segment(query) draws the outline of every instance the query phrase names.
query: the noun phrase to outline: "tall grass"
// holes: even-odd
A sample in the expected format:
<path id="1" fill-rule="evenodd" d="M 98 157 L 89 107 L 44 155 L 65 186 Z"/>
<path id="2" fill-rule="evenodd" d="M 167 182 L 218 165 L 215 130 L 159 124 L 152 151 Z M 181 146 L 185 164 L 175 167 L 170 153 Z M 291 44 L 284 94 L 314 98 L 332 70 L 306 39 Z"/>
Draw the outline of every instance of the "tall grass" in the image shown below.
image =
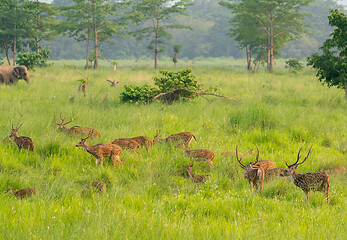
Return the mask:
<path id="1" fill-rule="evenodd" d="M 142 67 L 122 68 L 113 73 L 111 66 L 97 71 L 83 71 L 80 63 L 64 63 L 31 72 L 31 86 L 21 80 L 17 86 L 0 86 L 0 139 L 9 136 L 12 122 L 15 126 L 23 124 L 19 131 L 19 135 L 31 137 L 35 143 L 35 151 L 30 154 L 12 144 L 0 144 L 0 239 L 104 239 L 108 238 L 137 239 L 248 239 L 252 238 L 313 239 L 343 239 L 347 234 L 345 224 L 347 220 L 346 209 L 347 197 L 346 176 L 331 176 L 331 204 L 327 206 L 322 193 L 310 193 L 310 204 L 304 204 L 304 193 L 289 180 L 278 179 L 264 184 L 263 196 L 250 192 L 248 183 L 243 178 L 243 173 L 235 159 L 222 157 L 221 152 L 234 149 L 237 144 L 242 153 L 259 145 L 261 159 L 268 159 L 276 163 L 278 167 L 285 167 L 285 161 L 294 162 L 299 149 L 304 142 L 303 153 L 313 144 L 313 149 L 308 160 L 297 168 L 300 173 L 317 171 L 339 165 L 346 166 L 347 154 L 347 106 L 344 102 L 342 90 L 326 88 L 316 81 L 313 72 L 306 70 L 298 75 L 280 69 L 271 76 L 265 73 L 251 74 L 225 66 L 193 66 L 193 72 L 206 88 L 218 86 L 222 94 L 240 100 L 239 104 L 223 99 L 211 97 L 207 100 L 199 98 L 187 103 L 136 105 L 119 103 L 119 95 L 125 84 L 153 84 L 152 79 L 158 72 Z M 159 128 L 163 137 L 183 131 L 189 131 L 197 136 L 199 142 L 190 144 L 193 149 L 203 148 L 212 150 L 217 154 L 214 160 L 216 167 L 210 170 L 206 163 L 196 161 L 193 171 L 198 174 L 212 174 L 211 180 L 203 185 L 195 185 L 181 172 L 190 162 L 180 150 L 164 144 L 157 144 L 149 151 L 142 149 L 135 153 L 123 151 L 121 155 L 125 165 L 114 169 L 110 159 L 105 159 L 103 167 L 95 166 L 94 158 L 83 149 L 74 147 L 79 140 L 57 132 L 60 111 L 68 119 L 74 112 L 75 120 L 70 124 L 95 128 L 101 131 L 102 136 L 96 140 L 88 140 L 89 144 L 109 143 L 116 138 L 144 135 L 152 137 Z M 15 189 L 33 187 L 39 190 L 38 197 L 20 201 L 7 194 L 2 194 L 11 186 Z M 83 190 L 94 180 L 106 181 L 107 195 L 88 193 L 84 195 Z M 87 98 L 80 93 L 73 102 L 69 101 L 77 89 L 82 75 L 87 76 Z M 106 79 L 120 80 L 118 88 L 111 88 Z M 107 92 L 109 96 L 107 103 L 101 103 Z M 253 155 L 241 161 L 247 162 L 253 160 Z"/>

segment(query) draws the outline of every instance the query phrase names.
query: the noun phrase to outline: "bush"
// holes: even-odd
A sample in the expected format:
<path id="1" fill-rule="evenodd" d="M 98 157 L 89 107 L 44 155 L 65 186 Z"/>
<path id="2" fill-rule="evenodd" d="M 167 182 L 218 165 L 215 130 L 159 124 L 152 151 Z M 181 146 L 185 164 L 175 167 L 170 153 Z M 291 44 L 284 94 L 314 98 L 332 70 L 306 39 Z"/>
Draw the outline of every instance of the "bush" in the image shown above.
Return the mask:
<path id="1" fill-rule="evenodd" d="M 285 60 L 286 65 L 285 67 L 290 69 L 291 70 L 295 72 L 297 71 L 301 71 L 303 68 L 303 66 L 298 59 L 290 59 L 286 61 Z"/>
<path id="2" fill-rule="evenodd" d="M 160 93 L 166 93 L 178 89 L 187 89 L 191 91 L 200 91 L 200 85 L 197 81 L 195 76 L 190 74 L 192 70 L 188 68 L 175 72 L 164 70 L 160 70 L 160 72 L 163 76 L 153 78 L 155 84 L 158 88 L 152 88 L 147 85 L 141 86 L 125 86 L 125 91 L 121 93 L 120 98 L 121 102 L 142 103 L 147 103 L 153 101 L 153 98 Z M 176 91 L 174 100 L 182 99 L 185 100 L 196 97 L 195 95 L 188 91 Z"/>
<path id="3" fill-rule="evenodd" d="M 124 86 L 125 91 L 120 94 L 120 98 L 121 102 L 138 103 L 147 103 L 152 101 L 155 96 L 159 93 L 158 89 L 151 87 L 146 84 L 142 86 L 134 86 L 132 85 L 128 86 Z"/>
<path id="4" fill-rule="evenodd" d="M 27 69 L 33 69 L 35 65 L 36 66 L 44 66 L 48 65 L 46 63 L 49 58 L 49 56 L 51 52 L 52 51 L 47 48 L 41 48 L 39 52 L 37 53 L 19 53 L 17 56 L 17 58 L 16 63 L 19 65 L 23 65 L 27 67 Z"/>

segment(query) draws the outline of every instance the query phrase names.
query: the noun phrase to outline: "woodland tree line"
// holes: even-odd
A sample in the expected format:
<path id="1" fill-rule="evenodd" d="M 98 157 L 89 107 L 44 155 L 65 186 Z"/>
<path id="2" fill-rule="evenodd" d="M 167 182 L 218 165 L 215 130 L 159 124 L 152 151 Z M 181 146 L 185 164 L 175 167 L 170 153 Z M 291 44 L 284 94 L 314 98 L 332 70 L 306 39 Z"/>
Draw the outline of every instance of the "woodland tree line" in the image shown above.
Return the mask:
<path id="1" fill-rule="evenodd" d="M 103 57 L 108 59 L 149 58 L 155 57 L 155 67 L 160 56 L 175 56 L 180 58 L 217 57 L 232 57 L 236 58 L 247 57 L 248 69 L 254 69 L 262 61 L 267 62 L 268 70 L 272 73 L 273 56 L 281 56 L 285 58 L 301 58 L 306 57 L 317 51 L 333 30 L 329 24 L 328 17 L 330 8 L 344 10 L 335 0 L 303 0 L 297 1 L 289 0 L 285 1 L 281 0 L 241 0 L 237 1 L 229 0 L 181 0 L 177 1 L 163 0 L 137 0 L 131 1 L 115 0 L 111 1 L 101 0 L 54 0 L 51 4 L 40 2 L 36 0 L 0 0 L 0 52 L 9 64 L 15 64 L 17 52 L 38 52 L 45 47 L 50 47 L 50 59 L 86 59 L 86 68 L 92 67 L 98 68 L 98 57 Z"/>

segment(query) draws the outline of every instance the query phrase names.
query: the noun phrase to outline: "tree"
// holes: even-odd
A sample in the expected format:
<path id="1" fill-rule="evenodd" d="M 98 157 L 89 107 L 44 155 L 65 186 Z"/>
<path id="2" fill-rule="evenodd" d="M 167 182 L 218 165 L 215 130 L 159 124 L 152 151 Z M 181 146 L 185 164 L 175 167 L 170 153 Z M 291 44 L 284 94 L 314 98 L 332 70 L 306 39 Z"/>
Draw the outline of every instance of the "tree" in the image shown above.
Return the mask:
<path id="1" fill-rule="evenodd" d="M 310 65 L 314 68 L 319 69 L 316 75 L 321 82 L 329 87 L 336 86 L 345 90 L 345 100 L 347 103 L 347 19 L 345 14 L 336 10 L 330 10 L 330 14 L 328 17 L 330 26 L 336 27 L 331 35 L 331 39 L 327 39 L 320 48 L 323 54 L 315 53 L 310 57 L 308 59 L 308 65 Z"/>
<path id="2" fill-rule="evenodd" d="M 305 30 L 305 24 L 301 21 L 307 14 L 301 13 L 300 11 L 301 7 L 308 5 L 308 4 L 314 0 L 242 0 L 238 1 L 234 0 L 229 0 L 230 2 L 221 1 L 221 4 L 226 7 L 232 10 L 235 15 L 232 20 L 234 28 L 231 29 L 232 35 L 235 36 L 241 47 L 247 47 L 253 50 L 256 46 L 260 50 L 265 46 L 267 53 L 267 61 L 268 71 L 272 74 L 273 68 L 274 54 L 280 49 L 289 41 L 297 39 Z"/>
<path id="3" fill-rule="evenodd" d="M 189 0 L 179 0 L 175 1 L 169 0 L 140 0 L 133 5 L 134 10 L 133 15 L 135 22 L 139 23 L 143 23 L 142 28 L 133 33 L 140 39 L 145 38 L 150 38 L 155 37 L 148 46 L 149 49 L 154 49 L 155 61 L 155 69 L 157 69 L 158 55 L 159 52 L 165 50 L 159 48 L 159 44 L 165 44 L 165 39 L 171 39 L 172 35 L 166 30 L 171 29 L 175 29 L 190 28 L 186 26 L 173 23 L 169 23 L 164 21 L 171 18 L 175 14 L 184 15 L 187 9 L 186 6 L 192 5 Z"/>
<path id="4" fill-rule="evenodd" d="M 117 15 L 121 10 L 124 15 L 124 9 L 128 4 L 120 1 L 113 3 L 106 0 L 73 0 L 74 5 L 60 7 L 66 20 L 63 25 L 66 31 L 72 37 L 79 41 L 85 40 L 87 43 L 87 59 L 86 68 L 88 68 L 88 63 L 89 41 L 92 36 L 94 43 L 94 50 L 95 56 L 94 65 L 94 69 L 98 69 L 98 60 L 99 56 L 98 51 L 98 36 L 101 35 L 103 40 L 105 40 L 117 33 L 121 33 L 124 28 L 125 23 L 123 15 Z"/>
<path id="5" fill-rule="evenodd" d="M 173 58 L 174 66 L 176 67 L 177 62 L 178 62 L 177 58 L 177 54 L 179 53 L 182 46 L 181 44 L 174 44 L 173 47 L 174 54 Z"/>

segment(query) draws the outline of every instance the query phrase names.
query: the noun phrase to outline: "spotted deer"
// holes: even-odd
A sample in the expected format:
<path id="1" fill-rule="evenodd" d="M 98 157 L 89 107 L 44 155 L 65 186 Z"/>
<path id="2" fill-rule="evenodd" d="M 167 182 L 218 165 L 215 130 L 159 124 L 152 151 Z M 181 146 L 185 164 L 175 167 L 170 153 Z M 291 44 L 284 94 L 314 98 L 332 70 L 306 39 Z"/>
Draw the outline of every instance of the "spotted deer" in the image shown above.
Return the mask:
<path id="1" fill-rule="evenodd" d="M 253 191 L 254 186 L 257 191 L 258 187 L 258 183 L 260 183 L 260 193 L 262 196 L 263 184 L 265 176 L 267 170 L 272 169 L 274 168 L 276 164 L 268 160 L 260 160 L 259 162 L 259 150 L 257 145 L 257 152 L 256 161 L 250 162 L 247 166 L 242 164 L 241 162 L 242 158 L 239 159 L 238 152 L 238 146 L 236 146 L 236 158 L 239 163 L 244 170 L 244 179 L 247 179 L 250 185 L 251 192 L 254 192 Z"/>
<path id="2" fill-rule="evenodd" d="M 89 137 L 89 136 L 86 138 L 82 138 L 80 142 L 75 146 L 78 147 L 84 147 L 86 151 L 92 155 L 96 158 L 96 166 L 100 158 L 100 163 L 102 167 L 103 165 L 103 158 L 106 157 L 111 157 L 113 161 L 113 166 L 116 167 L 116 163 L 117 161 L 123 165 L 123 161 L 121 160 L 119 156 L 122 150 L 122 148 L 117 145 L 113 144 L 105 144 L 89 145 L 86 141 Z"/>
<path id="3" fill-rule="evenodd" d="M 115 144 L 119 146 L 123 149 L 129 149 L 133 151 L 131 152 L 135 152 L 139 147 L 140 146 L 138 142 L 134 140 L 130 139 L 116 139 L 112 141 L 112 144 Z"/>
<path id="4" fill-rule="evenodd" d="M 28 137 L 22 136 L 18 136 L 18 131 L 22 124 L 17 128 L 14 128 L 12 123 L 11 133 L 9 137 L 11 139 L 12 137 L 14 141 L 20 150 L 22 148 L 29 150 L 27 151 L 33 151 L 34 149 L 34 143 L 32 139 Z"/>
<path id="5" fill-rule="evenodd" d="M 71 121 L 65 122 L 65 118 L 62 118 L 62 111 L 60 114 L 61 123 L 56 122 L 57 125 L 59 126 L 58 131 L 65 133 L 66 135 L 78 137 L 80 136 L 84 136 L 88 134 L 92 134 L 89 136 L 92 138 L 96 138 L 100 136 L 101 135 L 99 131 L 95 129 L 85 127 L 75 126 L 74 126 L 70 128 L 66 128 L 66 125 L 70 123 L 74 120 L 74 113 L 70 120 Z"/>
<path id="6" fill-rule="evenodd" d="M 254 155 L 253 149 L 249 149 L 246 153 L 243 153 L 239 152 L 238 154 L 241 158 L 245 158 L 249 156 L 250 155 Z M 228 150 L 221 153 L 221 155 L 225 157 L 227 157 L 232 156 L 236 154 L 236 152 L 231 150 Z"/>
<path id="7" fill-rule="evenodd" d="M 309 193 L 311 190 L 314 191 L 319 191 L 325 193 L 327 202 L 329 205 L 329 198 L 330 180 L 329 176 L 325 173 L 324 172 L 320 172 L 300 174 L 296 172 L 297 166 L 304 163 L 307 159 L 311 151 L 312 147 L 312 144 L 307 155 L 304 160 L 300 163 L 298 163 L 298 162 L 300 158 L 300 153 L 303 146 L 300 149 L 298 153 L 297 159 L 295 163 L 291 165 L 286 164 L 288 168 L 283 172 L 279 175 L 283 177 L 288 177 L 292 180 L 295 185 L 303 190 L 305 194 L 305 200 L 308 204 L 309 200 Z"/>
<path id="8" fill-rule="evenodd" d="M 141 146 L 139 147 L 144 147 L 148 150 L 149 149 L 153 146 L 153 140 L 151 138 L 144 136 L 137 136 L 139 137 L 127 138 L 125 139 L 130 139 L 135 141 Z"/>
<path id="9" fill-rule="evenodd" d="M 190 148 L 190 144 L 194 138 L 195 142 L 197 142 L 196 136 L 188 132 L 183 132 L 176 134 L 171 135 L 164 139 L 161 139 L 160 132 L 160 130 L 157 130 L 157 132 L 154 138 L 153 142 L 158 142 L 158 143 L 162 142 L 171 143 L 177 143 L 179 144 L 175 146 L 177 147 L 181 145 L 187 145 L 187 148 Z"/>
<path id="10" fill-rule="evenodd" d="M 338 166 L 334 167 L 330 169 L 325 170 L 324 172 L 329 175 L 334 175 L 345 174 L 347 173 L 347 169 L 345 167 L 341 166 Z"/>
<path id="11" fill-rule="evenodd" d="M 184 143 L 180 145 L 176 146 L 176 148 L 180 147 L 185 156 L 186 156 L 197 161 L 204 161 L 208 163 L 211 169 L 214 165 L 212 161 L 214 159 L 215 155 L 215 154 L 213 151 L 204 149 L 191 150 L 187 150 L 186 151 Z"/>
<path id="12" fill-rule="evenodd" d="M 208 180 L 211 176 L 212 175 L 201 175 L 193 174 L 192 171 L 193 164 L 189 164 L 186 168 L 184 168 L 188 173 L 190 178 L 193 183 L 203 183 Z"/>
<path id="13" fill-rule="evenodd" d="M 37 195 L 38 191 L 37 189 L 31 188 L 22 189 L 17 191 L 14 191 L 12 187 L 5 192 L 13 195 L 17 198 L 20 199 L 22 199 Z"/>

